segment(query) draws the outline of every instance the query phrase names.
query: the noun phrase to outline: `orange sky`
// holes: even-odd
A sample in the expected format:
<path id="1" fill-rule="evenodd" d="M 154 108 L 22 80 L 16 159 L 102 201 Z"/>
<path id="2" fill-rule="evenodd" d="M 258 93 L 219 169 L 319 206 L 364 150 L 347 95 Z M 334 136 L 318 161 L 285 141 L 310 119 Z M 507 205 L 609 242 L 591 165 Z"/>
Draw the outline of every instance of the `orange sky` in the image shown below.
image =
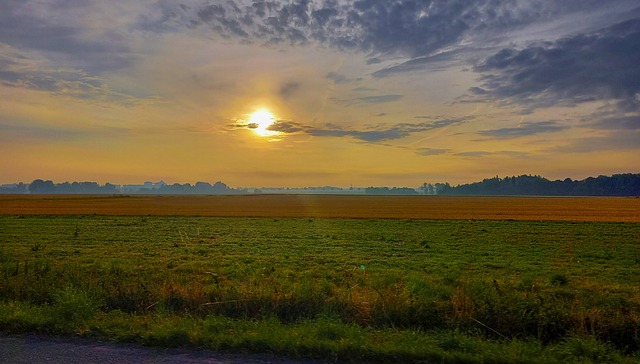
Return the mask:
<path id="1" fill-rule="evenodd" d="M 121 184 L 163 180 L 169 182 L 222 181 L 233 187 L 286 186 L 418 186 L 425 182 L 467 183 L 498 175 L 538 174 L 553 179 L 640 172 L 640 44 L 640 7 L 633 0 L 598 3 L 539 1 L 516 3 L 496 0 L 490 9 L 482 1 L 462 4 L 436 0 L 433 6 L 411 1 L 342 1 L 276 2 L 269 6 L 257 1 L 206 2 L 181 6 L 157 1 L 69 2 L 7 1 L 0 8 L 0 183 L 29 182 L 37 178 L 65 181 L 91 181 Z M 251 114 L 263 108 L 274 116 L 268 133 L 258 133 L 250 122 Z"/>

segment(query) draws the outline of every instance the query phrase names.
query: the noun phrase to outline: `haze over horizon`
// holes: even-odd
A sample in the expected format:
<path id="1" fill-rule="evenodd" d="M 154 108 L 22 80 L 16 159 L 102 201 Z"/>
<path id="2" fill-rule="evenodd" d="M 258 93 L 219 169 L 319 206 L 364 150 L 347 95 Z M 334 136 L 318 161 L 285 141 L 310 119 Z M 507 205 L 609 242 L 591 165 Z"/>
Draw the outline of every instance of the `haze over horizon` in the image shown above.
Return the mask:
<path id="1" fill-rule="evenodd" d="M 593 1 L 509 0 L 466 1 L 312 0 L 274 1 L 241 0 L 211 1 L 125 0 L 116 3 L 94 0 L 4 0 L 0 7 L 0 184 L 42 179 L 122 184 L 164 180 L 173 183 L 222 181 L 230 186 L 417 186 L 425 182 L 469 183 L 494 176 L 540 175 L 551 180 L 638 172 L 640 168 L 640 6 L 636 0 Z"/>

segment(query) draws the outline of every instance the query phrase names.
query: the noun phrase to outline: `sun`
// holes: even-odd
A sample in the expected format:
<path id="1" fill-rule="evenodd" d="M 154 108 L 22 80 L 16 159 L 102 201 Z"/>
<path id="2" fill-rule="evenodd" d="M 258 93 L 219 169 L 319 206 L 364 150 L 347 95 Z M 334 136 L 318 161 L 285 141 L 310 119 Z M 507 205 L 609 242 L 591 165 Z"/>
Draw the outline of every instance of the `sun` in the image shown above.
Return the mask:
<path id="1" fill-rule="evenodd" d="M 251 129 L 257 134 L 261 136 L 268 136 L 277 134 L 277 131 L 269 130 L 269 127 L 275 123 L 276 121 L 275 117 L 268 110 L 262 109 L 255 112 L 250 116 L 248 124 L 250 129 Z"/>

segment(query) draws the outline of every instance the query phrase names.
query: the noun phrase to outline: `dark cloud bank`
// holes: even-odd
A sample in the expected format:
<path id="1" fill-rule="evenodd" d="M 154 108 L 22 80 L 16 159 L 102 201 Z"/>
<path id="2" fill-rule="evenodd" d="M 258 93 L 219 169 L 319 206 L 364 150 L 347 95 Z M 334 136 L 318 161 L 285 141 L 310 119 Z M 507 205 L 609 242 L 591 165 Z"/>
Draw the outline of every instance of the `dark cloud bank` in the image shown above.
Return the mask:
<path id="1" fill-rule="evenodd" d="M 555 132 L 567 129 L 567 127 L 560 125 L 555 121 L 542 121 L 540 122 L 524 122 L 517 127 L 509 128 L 504 128 L 480 131 L 479 134 L 483 136 L 504 139 L 514 138 L 528 136 L 543 133 Z"/>
<path id="2" fill-rule="evenodd" d="M 478 76 L 479 85 L 471 88 L 465 100 L 475 102 L 496 101 L 504 105 L 516 105 L 525 113 L 552 106 L 573 106 L 594 101 L 609 103 L 606 109 L 593 116 L 593 123 L 602 126 L 603 119 L 610 128 L 638 129 L 640 115 L 640 5 L 634 1 L 619 0 L 606 2 L 589 0 L 548 1 L 542 0 L 523 1 L 495 0 L 476 1 L 456 0 L 411 1 L 365 0 L 346 2 L 334 0 L 315 1 L 299 0 L 286 3 L 267 1 L 212 3 L 198 7 L 180 9 L 178 17 L 191 26 L 213 32 L 223 37 L 239 37 L 245 41 L 269 44 L 304 45 L 315 43 L 367 54 L 372 65 L 391 57 L 405 58 L 401 63 L 379 69 L 372 76 L 382 77 L 409 72 L 443 70 L 455 63 L 469 66 Z M 484 131 L 485 136 L 507 137 L 563 130 L 561 125 L 537 124 L 511 130 Z M 379 139 L 375 133 L 357 134 L 348 131 L 334 130 L 329 132 L 323 130 L 315 134 L 349 135 L 365 140 Z M 373 103 L 393 101 L 401 95 L 365 96 L 360 101 Z M 528 30 L 541 32 L 540 39 L 528 41 L 516 39 Z M 337 83 L 349 82 L 345 75 L 333 73 L 326 76 Z M 393 135 L 393 131 L 386 131 L 383 135 Z M 502 47 L 510 42 L 516 46 Z"/>
<path id="3" fill-rule="evenodd" d="M 472 90 L 475 95 L 524 105 L 531 109 L 559 105 L 574 105 L 595 100 L 610 100 L 616 102 L 616 109 L 621 112 L 640 112 L 640 19 L 633 19 L 592 33 L 579 35 L 550 42 L 535 43 L 524 49 L 505 48 L 476 66 L 475 70 L 481 74 L 481 86 Z"/>
<path id="4" fill-rule="evenodd" d="M 371 52 L 371 64 L 379 62 L 381 57 L 391 54 L 408 56 L 412 58 L 433 55 L 452 46 L 457 46 L 463 41 L 473 41 L 478 34 L 493 42 L 504 36 L 505 32 L 516 31 L 529 25 L 580 14 L 589 14 L 591 22 L 599 24 L 602 17 L 615 18 L 623 15 L 629 17 L 629 10 L 639 11 L 635 1 L 621 0 L 604 2 L 592 0 L 566 0 L 561 2 L 546 0 L 515 1 L 511 0 L 433 0 L 429 1 L 405 0 L 398 1 L 380 0 L 341 1 L 337 0 L 301 0 L 286 2 L 262 1 L 211 1 L 207 4 L 192 7 L 167 5 L 166 11 L 190 26 L 207 28 L 224 37 L 240 37 L 249 40 L 270 43 L 305 44 L 316 41 L 339 48 Z"/>
<path id="5" fill-rule="evenodd" d="M 107 31 L 99 37 L 86 38 L 86 29 L 65 24 L 52 16 L 51 19 L 42 17 L 36 10 L 39 4 L 30 1 L 14 0 L 2 0 L 0 4 L 0 42 L 22 50 L 34 50 L 48 54 L 50 59 L 82 70 L 94 74 L 119 69 L 132 65 L 135 57 L 125 35 L 127 30 L 117 29 Z M 47 5 L 60 9 L 80 9 L 85 8 L 89 5 L 86 1 L 76 0 L 67 0 Z"/>

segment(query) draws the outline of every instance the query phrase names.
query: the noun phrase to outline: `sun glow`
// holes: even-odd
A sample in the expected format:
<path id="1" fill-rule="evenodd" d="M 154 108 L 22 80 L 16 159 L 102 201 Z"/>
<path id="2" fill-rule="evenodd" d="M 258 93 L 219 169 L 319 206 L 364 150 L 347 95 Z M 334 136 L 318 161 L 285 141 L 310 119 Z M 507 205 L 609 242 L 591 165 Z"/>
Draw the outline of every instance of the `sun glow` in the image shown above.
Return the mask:
<path id="1" fill-rule="evenodd" d="M 279 132 L 272 130 L 268 128 L 273 125 L 276 121 L 275 117 L 269 111 L 262 109 L 251 114 L 249 121 L 249 128 L 253 130 L 257 134 L 261 136 L 269 136 L 277 134 Z"/>

